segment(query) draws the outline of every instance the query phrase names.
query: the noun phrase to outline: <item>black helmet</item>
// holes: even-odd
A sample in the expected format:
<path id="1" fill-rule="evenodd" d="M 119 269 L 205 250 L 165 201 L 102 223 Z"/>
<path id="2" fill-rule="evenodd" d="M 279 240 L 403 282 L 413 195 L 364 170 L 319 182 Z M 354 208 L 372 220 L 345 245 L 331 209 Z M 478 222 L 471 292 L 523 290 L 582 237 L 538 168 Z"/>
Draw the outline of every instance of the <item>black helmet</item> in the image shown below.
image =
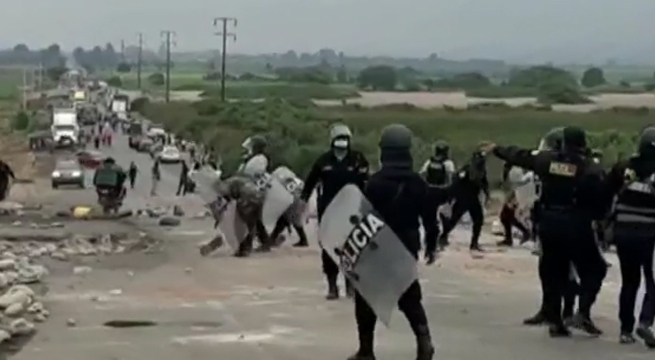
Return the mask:
<path id="1" fill-rule="evenodd" d="M 639 139 L 638 150 L 639 155 L 647 157 L 655 157 L 655 126 L 651 126 L 642 130 L 641 134 Z"/>
<path id="2" fill-rule="evenodd" d="M 263 153 L 268 145 L 268 142 L 264 136 L 258 135 L 254 135 L 245 140 L 242 146 L 254 154 L 259 154 Z"/>
<path id="3" fill-rule="evenodd" d="M 538 150 L 561 150 L 563 145 L 564 131 L 564 127 L 556 127 L 558 128 L 551 129 L 541 140 L 538 146 Z"/>
<path id="4" fill-rule="evenodd" d="M 114 164 L 116 163 L 114 159 L 111 157 L 107 157 L 104 161 L 104 163 L 109 164 Z"/>
<path id="5" fill-rule="evenodd" d="M 450 148 L 448 143 L 444 140 L 440 140 L 435 143 L 434 148 L 434 155 L 437 157 L 441 157 L 446 158 L 449 156 L 449 152 Z"/>
<path id="6" fill-rule="evenodd" d="M 405 126 L 401 124 L 392 124 L 385 127 L 382 131 L 379 143 L 379 147 L 382 149 L 387 149 L 410 150 L 412 145 L 412 140 L 413 134 L 411 130 Z"/>
<path id="7" fill-rule="evenodd" d="M 602 158 L 604 154 L 602 150 L 597 148 L 591 150 L 591 155 L 592 157 L 601 159 Z"/>

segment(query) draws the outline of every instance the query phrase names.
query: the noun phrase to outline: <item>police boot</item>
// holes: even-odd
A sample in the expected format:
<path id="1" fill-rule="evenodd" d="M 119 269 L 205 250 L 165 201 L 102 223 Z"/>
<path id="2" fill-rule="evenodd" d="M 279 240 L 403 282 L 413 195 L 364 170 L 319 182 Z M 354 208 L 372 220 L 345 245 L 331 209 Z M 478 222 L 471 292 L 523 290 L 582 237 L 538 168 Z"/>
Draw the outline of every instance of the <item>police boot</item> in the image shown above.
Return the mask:
<path id="1" fill-rule="evenodd" d="M 308 247 L 309 245 L 307 241 L 307 239 L 300 239 L 300 240 L 292 245 L 294 247 Z"/>
<path id="2" fill-rule="evenodd" d="M 569 329 L 560 321 L 559 323 L 554 324 L 550 324 L 549 329 L 549 333 L 550 337 L 555 337 L 553 338 L 562 337 L 570 337 L 571 333 Z"/>
<path id="3" fill-rule="evenodd" d="M 603 331 L 596 326 L 589 316 L 584 315 L 578 312 L 573 318 L 573 327 L 581 330 L 593 336 L 599 336 L 603 334 Z"/>
<path id="4" fill-rule="evenodd" d="M 357 352 L 346 359 L 348 360 L 375 360 L 374 350 L 373 352 L 374 334 L 359 334 L 359 348 Z"/>
<path id="5" fill-rule="evenodd" d="M 639 325 L 636 331 L 637 336 L 638 336 L 644 341 L 645 345 L 649 348 L 655 348 L 655 336 L 649 326 L 645 325 L 646 324 L 642 324 L 640 325 Z"/>
<path id="6" fill-rule="evenodd" d="M 328 292 L 326 296 L 327 301 L 328 300 L 335 300 L 339 298 L 339 289 L 337 283 L 337 278 L 335 275 L 334 277 L 330 276 L 327 278 L 328 284 Z"/>
<path id="7" fill-rule="evenodd" d="M 525 319 L 523 320 L 523 324 L 532 326 L 541 325 L 545 324 L 547 322 L 546 317 L 544 314 L 543 310 L 541 310 L 533 316 Z"/>
<path id="8" fill-rule="evenodd" d="M 416 360 L 432 360 L 434 355 L 435 351 L 427 325 L 422 325 L 420 330 L 417 336 L 417 353 Z"/>
<path id="9" fill-rule="evenodd" d="M 237 251 L 234 255 L 236 257 L 247 257 L 250 255 L 252 248 L 251 241 L 243 240 L 245 241 L 242 241 Z"/>

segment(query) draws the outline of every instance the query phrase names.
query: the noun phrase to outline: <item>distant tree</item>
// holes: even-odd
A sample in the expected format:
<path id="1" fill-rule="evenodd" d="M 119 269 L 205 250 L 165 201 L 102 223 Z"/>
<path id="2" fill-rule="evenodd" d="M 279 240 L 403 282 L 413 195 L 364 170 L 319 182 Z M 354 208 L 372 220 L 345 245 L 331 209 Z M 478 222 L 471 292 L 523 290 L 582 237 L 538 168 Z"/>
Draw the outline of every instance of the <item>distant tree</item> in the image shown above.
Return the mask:
<path id="1" fill-rule="evenodd" d="M 338 69 L 336 73 L 336 76 L 337 82 L 342 83 L 347 83 L 349 79 L 346 67 L 343 65 L 341 65 Z"/>
<path id="2" fill-rule="evenodd" d="M 51 81 L 57 83 L 60 79 L 68 70 L 66 67 L 50 67 L 52 68 L 47 68 L 46 73 L 46 74 Z"/>
<path id="3" fill-rule="evenodd" d="M 589 88 L 598 86 L 606 84 L 606 79 L 604 78 L 604 74 L 603 70 L 597 67 L 591 67 L 584 72 L 581 79 L 581 83 L 584 87 Z"/>
<path id="4" fill-rule="evenodd" d="M 653 82 L 649 83 L 648 82 L 645 86 L 644 84 L 644 90 L 650 92 L 655 91 L 655 83 L 651 83 Z"/>
<path id="5" fill-rule="evenodd" d="M 631 86 L 631 85 L 628 81 L 622 80 L 624 81 L 620 81 L 619 85 L 622 87 L 626 88 L 630 88 Z"/>
<path id="6" fill-rule="evenodd" d="M 155 86 L 161 86 L 165 84 L 165 78 L 163 74 L 161 73 L 155 73 L 148 76 L 148 82 Z"/>
<path id="7" fill-rule="evenodd" d="M 360 88 L 378 90 L 391 91 L 395 90 L 398 80 L 397 70 L 394 67 L 386 65 L 378 65 L 365 68 L 358 74 L 357 83 Z"/>
<path id="8" fill-rule="evenodd" d="M 122 82 L 121 78 L 117 76 L 112 76 L 114 77 L 111 77 L 106 81 L 109 86 L 115 87 L 119 88 L 122 87 Z"/>
<path id="9" fill-rule="evenodd" d="M 30 51 L 30 49 L 24 44 L 19 44 L 15 45 L 12 51 L 16 53 L 29 53 Z"/>
<path id="10" fill-rule="evenodd" d="M 271 72 L 275 71 L 274 70 L 274 69 L 271 63 L 266 63 L 265 67 L 266 71 Z"/>
<path id="11" fill-rule="evenodd" d="M 129 73 L 131 70 L 131 66 L 129 63 L 125 62 L 122 62 L 118 64 L 117 68 L 117 72 L 122 73 Z"/>
<path id="12" fill-rule="evenodd" d="M 114 68 L 119 64 L 120 60 L 120 56 L 115 50 L 115 49 L 112 44 L 108 42 L 105 46 L 105 48 L 103 52 L 103 65 L 109 68 Z"/>
<path id="13" fill-rule="evenodd" d="M 562 69 L 550 66 L 535 66 L 527 68 L 511 71 L 508 81 L 509 86 L 529 88 L 537 88 L 554 83 L 573 88 L 577 88 L 578 84 L 577 79 L 570 73 Z"/>
<path id="14" fill-rule="evenodd" d="M 485 76 L 479 73 L 475 72 L 465 73 L 458 74 L 450 78 L 442 79 L 435 81 L 432 87 L 434 88 L 451 89 L 462 89 L 466 90 L 482 88 L 488 87 L 492 85 L 491 80 Z"/>

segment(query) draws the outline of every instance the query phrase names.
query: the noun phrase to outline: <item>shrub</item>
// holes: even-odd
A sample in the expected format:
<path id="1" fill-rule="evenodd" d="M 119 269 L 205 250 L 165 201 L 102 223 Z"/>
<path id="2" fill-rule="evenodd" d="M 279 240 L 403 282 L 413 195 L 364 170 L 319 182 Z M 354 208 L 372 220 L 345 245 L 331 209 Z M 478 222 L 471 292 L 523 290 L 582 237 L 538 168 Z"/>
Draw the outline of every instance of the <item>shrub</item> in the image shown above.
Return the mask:
<path id="1" fill-rule="evenodd" d="M 30 119 L 29 115 L 25 112 L 24 111 L 20 111 L 13 117 L 12 122 L 12 129 L 18 131 L 22 131 L 27 130 L 30 124 Z"/>

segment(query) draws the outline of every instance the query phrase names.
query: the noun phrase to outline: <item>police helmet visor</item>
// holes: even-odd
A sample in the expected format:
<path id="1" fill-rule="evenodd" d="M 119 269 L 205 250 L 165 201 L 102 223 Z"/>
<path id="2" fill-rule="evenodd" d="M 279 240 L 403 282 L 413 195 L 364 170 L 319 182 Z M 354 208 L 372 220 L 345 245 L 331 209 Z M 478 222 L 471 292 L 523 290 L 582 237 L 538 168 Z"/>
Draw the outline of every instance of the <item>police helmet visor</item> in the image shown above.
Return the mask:
<path id="1" fill-rule="evenodd" d="M 540 141 L 537 149 L 541 151 L 546 150 L 556 150 L 561 149 L 563 141 L 564 133 L 564 128 L 557 128 L 548 132 Z"/>

